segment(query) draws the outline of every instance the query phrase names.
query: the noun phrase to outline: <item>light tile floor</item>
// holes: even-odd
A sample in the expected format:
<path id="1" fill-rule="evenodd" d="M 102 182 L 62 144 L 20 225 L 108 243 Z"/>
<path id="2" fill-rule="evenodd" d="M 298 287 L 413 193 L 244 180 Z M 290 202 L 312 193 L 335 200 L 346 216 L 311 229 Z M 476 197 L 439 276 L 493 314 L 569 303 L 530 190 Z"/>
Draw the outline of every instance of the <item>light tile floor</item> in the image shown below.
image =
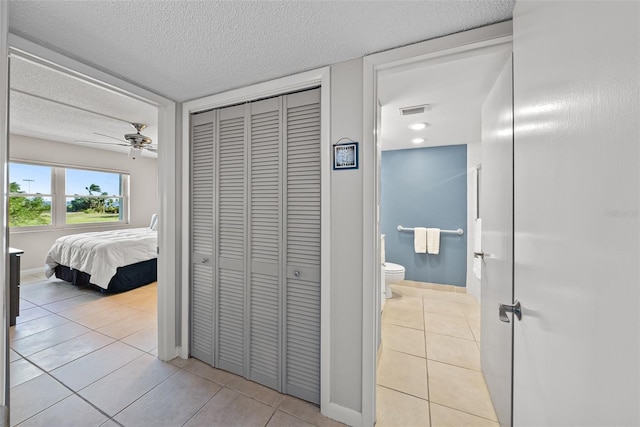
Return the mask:
<path id="1" fill-rule="evenodd" d="M 393 286 L 393 297 L 387 300 L 382 314 L 382 346 L 377 372 L 377 426 L 476 426 L 499 427 L 496 416 L 480 366 L 480 307 L 474 298 L 452 287 L 434 286 L 417 282 L 405 281 Z"/>
<path id="2" fill-rule="evenodd" d="M 41 275 L 26 275 L 21 278 L 21 310 L 16 326 L 10 328 L 10 377 L 11 425 L 28 426 L 201 426 L 337 426 L 341 424 L 322 416 L 315 405 L 277 392 L 224 371 L 215 369 L 195 359 L 175 359 L 168 363 L 157 360 L 157 283 L 151 284 L 122 294 L 106 295 L 94 290 L 78 288 L 59 280 L 47 280 Z"/>

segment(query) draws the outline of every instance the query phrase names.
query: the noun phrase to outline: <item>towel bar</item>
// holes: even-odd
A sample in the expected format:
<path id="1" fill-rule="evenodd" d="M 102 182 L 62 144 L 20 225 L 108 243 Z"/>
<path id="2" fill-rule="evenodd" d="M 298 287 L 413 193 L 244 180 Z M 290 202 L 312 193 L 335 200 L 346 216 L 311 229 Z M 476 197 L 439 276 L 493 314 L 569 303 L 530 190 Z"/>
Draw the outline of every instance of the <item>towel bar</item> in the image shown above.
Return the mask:
<path id="1" fill-rule="evenodd" d="M 461 228 L 459 228 L 455 230 L 443 230 L 445 229 L 440 230 L 441 233 L 448 234 L 452 234 L 463 235 L 465 231 Z M 397 228 L 398 231 L 414 231 L 414 228 L 409 228 L 398 225 Z"/>

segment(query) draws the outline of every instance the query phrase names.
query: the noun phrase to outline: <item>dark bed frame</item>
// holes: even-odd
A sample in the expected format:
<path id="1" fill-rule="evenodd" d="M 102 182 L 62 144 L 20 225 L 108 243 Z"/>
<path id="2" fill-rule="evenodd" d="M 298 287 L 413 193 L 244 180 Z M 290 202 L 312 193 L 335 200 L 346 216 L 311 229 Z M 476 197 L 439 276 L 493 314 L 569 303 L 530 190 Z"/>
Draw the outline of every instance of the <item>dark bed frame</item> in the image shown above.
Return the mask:
<path id="1" fill-rule="evenodd" d="M 103 292 L 110 293 L 116 293 L 128 291 L 145 285 L 153 282 L 157 280 L 157 258 L 126 266 L 117 268 L 116 273 L 110 281 L 107 289 L 102 288 L 90 282 L 90 274 L 61 265 L 56 266 L 55 271 L 55 276 L 60 279 L 71 283 L 77 286 L 87 286 L 94 287 Z"/>

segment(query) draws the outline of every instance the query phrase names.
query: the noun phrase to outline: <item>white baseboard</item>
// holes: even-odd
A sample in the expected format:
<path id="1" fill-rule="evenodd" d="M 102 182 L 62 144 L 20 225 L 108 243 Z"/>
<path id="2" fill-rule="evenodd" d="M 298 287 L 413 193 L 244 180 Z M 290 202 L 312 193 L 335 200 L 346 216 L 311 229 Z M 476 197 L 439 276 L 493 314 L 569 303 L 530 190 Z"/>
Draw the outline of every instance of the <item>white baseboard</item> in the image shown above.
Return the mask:
<path id="1" fill-rule="evenodd" d="M 352 409 L 347 408 L 336 404 L 330 401 L 329 405 L 321 406 L 321 411 L 322 415 L 341 422 L 350 426 L 358 427 L 362 427 L 362 414 Z"/>
<path id="2" fill-rule="evenodd" d="M 183 359 L 188 359 L 189 357 L 189 353 L 188 349 L 181 346 L 177 347 L 177 357 L 179 357 Z"/>

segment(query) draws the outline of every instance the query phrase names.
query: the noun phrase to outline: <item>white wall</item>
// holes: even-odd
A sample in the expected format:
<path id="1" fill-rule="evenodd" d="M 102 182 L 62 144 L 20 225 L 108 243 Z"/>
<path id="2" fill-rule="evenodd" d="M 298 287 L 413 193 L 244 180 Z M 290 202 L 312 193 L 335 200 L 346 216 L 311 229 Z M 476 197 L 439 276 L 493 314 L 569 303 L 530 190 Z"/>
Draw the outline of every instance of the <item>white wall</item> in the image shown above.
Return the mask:
<path id="1" fill-rule="evenodd" d="M 10 134 L 9 143 L 9 152 L 10 160 L 36 161 L 82 167 L 92 167 L 118 170 L 130 173 L 130 222 L 127 226 L 101 225 L 94 227 L 78 229 L 55 229 L 44 231 L 10 231 L 9 245 L 26 251 L 21 259 L 21 270 L 44 268 L 44 261 L 49 248 L 57 238 L 69 234 L 110 229 L 148 226 L 151 215 L 157 211 L 158 194 L 157 159 L 142 157 L 132 160 L 126 154 L 45 140 Z"/>
<path id="2" fill-rule="evenodd" d="M 475 275 L 473 270 L 475 234 L 476 222 L 475 218 L 476 214 L 476 183 L 475 174 L 476 166 L 481 163 L 481 143 L 471 143 L 467 144 L 467 237 L 467 272 L 466 287 L 467 293 L 473 295 L 480 304 L 481 298 L 481 282 Z"/>
<path id="3" fill-rule="evenodd" d="M 356 170 L 331 171 L 331 359 L 331 402 L 360 413 L 362 400 L 362 284 L 363 260 L 362 255 L 363 177 L 361 168 Z M 362 58 L 331 65 L 331 138 L 332 144 L 345 136 L 357 141 L 362 141 L 363 120 L 362 69 Z"/>

